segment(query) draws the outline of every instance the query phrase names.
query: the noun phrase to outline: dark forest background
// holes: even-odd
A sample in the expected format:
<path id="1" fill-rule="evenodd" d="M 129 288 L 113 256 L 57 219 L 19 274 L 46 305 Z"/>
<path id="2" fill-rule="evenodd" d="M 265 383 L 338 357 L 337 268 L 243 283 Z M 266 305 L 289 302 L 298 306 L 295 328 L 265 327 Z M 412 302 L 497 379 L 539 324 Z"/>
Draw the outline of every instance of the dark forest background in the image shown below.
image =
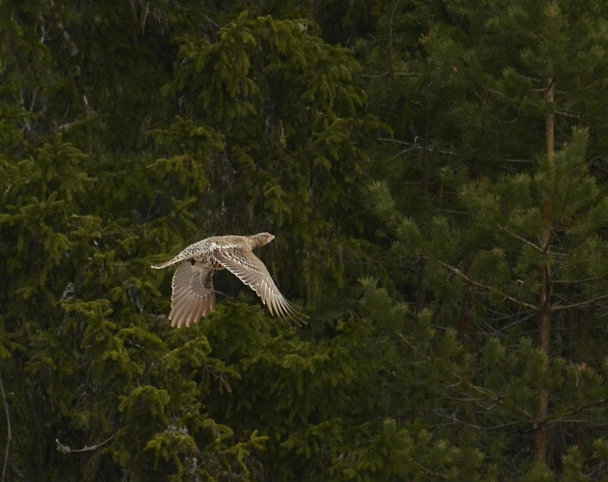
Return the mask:
<path id="1" fill-rule="evenodd" d="M 608 480 L 608 3 L 597 0 L 327 0 L 323 1 L 59 0 L 0 0 L 0 481 L 487 481 L 568 482 Z M 217 274 L 218 310 L 189 330 L 168 327 L 171 272 L 150 269 L 192 242 L 212 235 L 260 233 L 271 231 L 277 240 L 258 251 L 283 293 L 308 315 L 308 325 L 298 329 L 271 317 L 255 296 L 226 273 Z"/>

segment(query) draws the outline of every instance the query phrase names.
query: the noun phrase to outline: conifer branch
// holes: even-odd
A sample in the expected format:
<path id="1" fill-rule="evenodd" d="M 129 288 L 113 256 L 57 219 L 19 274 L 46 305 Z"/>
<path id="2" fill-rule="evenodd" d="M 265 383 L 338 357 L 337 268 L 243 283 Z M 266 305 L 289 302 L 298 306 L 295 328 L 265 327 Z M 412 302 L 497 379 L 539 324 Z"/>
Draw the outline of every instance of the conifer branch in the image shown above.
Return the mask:
<path id="1" fill-rule="evenodd" d="M 474 384 L 468 379 L 451 370 L 451 375 L 455 377 L 456 382 L 447 388 L 452 388 L 458 385 L 462 385 L 476 392 L 486 399 L 490 396 L 492 399 L 492 405 L 485 407 L 481 407 L 486 411 L 490 411 L 497 405 L 502 405 L 501 397 L 494 391 Z M 395 334 L 410 348 L 421 356 L 427 361 L 432 362 L 432 358 L 422 352 L 401 333 L 395 330 Z M 515 408 L 515 411 L 529 421 L 535 417 L 523 408 Z"/>
<path id="2" fill-rule="evenodd" d="M 490 426 L 478 424 L 473 423 L 465 421 L 457 417 L 455 413 L 449 414 L 451 415 L 441 413 L 440 411 L 436 411 L 432 413 L 434 413 L 438 416 L 451 421 L 456 424 L 471 428 L 474 428 L 478 430 L 489 431 L 496 430 L 517 425 L 521 422 L 516 421 L 508 422 L 496 425 Z"/>
<path id="3" fill-rule="evenodd" d="M 10 419 L 10 415 L 8 407 L 8 402 L 4 388 L 1 375 L 0 377 L 0 393 L 1 393 L 5 409 L 5 413 L 7 425 L 7 433 L 6 446 L 1 481 L 4 482 L 8 461 L 10 445 L 12 438 L 12 432 Z"/>
<path id="4" fill-rule="evenodd" d="M 409 458 L 410 462 L 411 462 L 417 467 L 425 473 L 434 477 L 435 477 L 448 480 L 448 477 L 446 475 L 438 473 L 429 469 L 425 467 L 419 463 L 412 457 Z"/>
<path id="5" fill-rule="evenodd" d="M 529 246 L 530 246 L 539 252 L 543 253 L 543 249 L 541 247 L 509 230 L 503 226 L 497 223 L 497 225 L 498 229 Z"/>
<path id="6" fill-rule="evenodd" d="M 563 110 L 556 110 L 555 114 L 565 117 L 573 118 L 578 119 L 582 119 L 584 116 L 580 113 L 575 113 Z"/>
<path id="7" fill-rule="evenodd" d="M 73 449 L 68 446 L 63 444 L 57 439 L 55 440 L 56 444 L 56 449 L 60 452 L 64 454 L 73 453 L 78 453 L 91 451 L 95 450 L 111 441 L 114 437 L 112 436 L 104 441 L 99 443 L 92 446 L 86 446 L 80 449 Z"/>
<path id="8" fill-rule="evenodd" d="M 496 292 L 496 290 L 489 286 L 473 280 L 457 268 L 442 261 L 427 253 L 427 256 L 431 259 L 437 262 L 448 270 L 462 279 L 470 285 L 488 292 Z M 503 292 L 499 293 L 504 299 L 524 308 L 538 313 L 541 309 L 537 306 L 514 297 Z"/>
<path id="9" fill-rule="evenodd" d="M 373 74 L 361 74 L 361 77 L 374 79 L 375 78 L 381 78 L 391 76 L 420 77 L 420 73 L 416 72 L 402 71 L 396 71 L 392 72 L 390 71 L 386 72 L 377 72 Z"/>
<path id="10" fill-rule="evenodd" d="M 584 419 L 576 419 L 568 418 L 577 415 L 578 415 L 593 407 L 599 406 L 603 406 L 608 400 L 608 398 L 605 398 L 587 403 L 579 407 L 572 406 L 572 405 L 566 402 L 563 398 L 555 396 L 550 397 L 569 409 L 569 412 L 563 413 L 558 416 L 549 420 L 550 422 L 569 423 L 583 423 L 587 421 Z M 599 426 L 596 421 L 596 426 Z"/>
<path id="11" fill-rule="evenodd" d="M 399 153 L 400 154 L 407 152 L 411 150 L 425 150 L 431 152 L 436 152 L 442 154 L 452 155 L 456 155 L 456 151 L 444 149 L 438 149 L 431 147 L 417 144 L 418 137 L 417 136 L 414 143 L 409 142 L 385 137 L 378 137 L 377 141 L 390 142 L 406 146 L 410 146 L 404 150 Z"/>
<path id="12" fill-rule="evenodd" d="M 592 299 L 570 304 L 564 305 L 555 305 L 551 307 L 551 311 L 562 311 L 587 307 L 608 299 L 608 294 L 603 294 L 605 295 L 598 296 Z"/>

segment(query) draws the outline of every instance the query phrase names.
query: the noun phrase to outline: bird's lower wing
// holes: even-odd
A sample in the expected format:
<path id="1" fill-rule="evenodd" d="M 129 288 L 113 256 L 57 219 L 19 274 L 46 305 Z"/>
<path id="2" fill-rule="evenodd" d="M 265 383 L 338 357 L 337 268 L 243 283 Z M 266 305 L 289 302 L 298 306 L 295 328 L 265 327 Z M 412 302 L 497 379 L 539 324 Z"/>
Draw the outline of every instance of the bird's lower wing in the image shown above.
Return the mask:
<path id="1" fill-rule="evenodd" d="M 213 270 L 206 266 L 200 263 L 193 263 L 186 261 L 181 264 L 176 271 L 173 277 L 172 284 L 172 307 L 169 317 L 172 326 L 180 328 L 184 325 L 188 327 L 193 323 L 197 323 L 201 318 L 208 315 L 215 305 L 215 297 L 212 280 Z"/>

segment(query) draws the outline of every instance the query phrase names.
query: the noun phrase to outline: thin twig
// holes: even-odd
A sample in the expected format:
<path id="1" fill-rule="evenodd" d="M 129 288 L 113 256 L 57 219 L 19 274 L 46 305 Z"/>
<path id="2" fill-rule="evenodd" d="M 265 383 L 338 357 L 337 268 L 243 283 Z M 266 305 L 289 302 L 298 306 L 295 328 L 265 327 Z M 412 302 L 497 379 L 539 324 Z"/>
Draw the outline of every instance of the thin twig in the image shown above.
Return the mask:
<path id="1" fill-rule="evenodd" d="M 406 151 L 415 149 L 420 150 L 425 150 L 431 152 L 436 152 L 441 154 L 452 155 L 456 155 L 456 151 L 452 150 L 444 149 L 439 149 L 427 146 L 419 145 L 415 142 L 413 143 L 396 139 L 389 138 L 385 137 L 378 137 L 377 141 L 388 142 L 408 146 L 408 149 L 402 152 L 408 152 Z"/>
<path id="2" fill-rule="evenodd" d="M 499 224 L 497 224 L 497 227 L 502 231 L 516 239 L 530 246 L 536 250 L 537 251 L 542 253 L 543 251 L 541 247 L 526 239 L 512 232 L 506 228 Z"/>
<path id="3" fill-rule="evenodd" d="M 8 407 L 8 400 L 7 400 L 1 376 L 0 377 L 0 391 L 2 395 L 7 423 L 7 438 L 2 475 L 1 481 L 4 482 L 8 462 L 8 458 L 10 445 L 12 439 L 12 435 L 9 410 Z"/>
<path id="4" fill-rule="evenodd" d="M 73 449 L 68 446 L 63 444 L 56 438 L 56 447 L 58 451 L 65 454 L 70 453 L 78 453 L 92 451 L 106 444 L 112 440 L 113 435 L 104 441 L 99 443 L 92 446 L 86 446 L 80 449 Z"/>
<path id="5" fill-rule="evenodd" d="M 459 269 L 444 262 L 426 253 L 433 260 L 437 262 L 472 286 L 483 290 L 487 292 L 497 292 L 494 288 L 475 281 L 470 278 Z M 535 312 L 539 312 L 540 308 L 537 306 L 519 299 L 500 291 L 500 295 L 505 299 L 515 304 Z"/>

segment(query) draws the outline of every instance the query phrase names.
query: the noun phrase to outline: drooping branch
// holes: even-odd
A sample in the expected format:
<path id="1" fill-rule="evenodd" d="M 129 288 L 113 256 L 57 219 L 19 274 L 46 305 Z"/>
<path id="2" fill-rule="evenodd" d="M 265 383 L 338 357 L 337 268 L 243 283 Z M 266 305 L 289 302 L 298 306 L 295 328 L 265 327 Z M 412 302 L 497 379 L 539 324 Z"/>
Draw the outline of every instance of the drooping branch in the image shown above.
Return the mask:
<path id="1" fill-rule="evenodd" d="M 496 290 L 490 286 L 478 282 L 473 280 L 457 268 L 427 253 L 426 255 L 431 259 L 440 264 L 454 274 L 461 278 L 468 284 L 472 286 L 488 292 L 496 292 Z M 523 301 L 505 293 L 501 293 L 504 299 L 524 308 L 538 313 L 541 309 L 536 305 Z"/>
<path id="2" fill-rule="evenodd" d="M 111 441 L 114 437 L 112 436 L 107 439 L 99 443 L 92 446 L 86 446 L 80 449 L 73 449 L 70 447 L 61 443 L 58 438 L 55 441 L 56 445 L 56 449 L 60 452 L 64 454 L 73 453 L 79 453 L 84 452 L 93 451 L 106 444 Z"/>
<path id="3" fill-rule="evenodd" d="M 541 247 L 511 231 L 499 224 L 497 224 L 498 229 L 504 232 L 514 238 L 518 240 L 531 247 L 537 251 L 542 252 L 542 248 Z"/>

